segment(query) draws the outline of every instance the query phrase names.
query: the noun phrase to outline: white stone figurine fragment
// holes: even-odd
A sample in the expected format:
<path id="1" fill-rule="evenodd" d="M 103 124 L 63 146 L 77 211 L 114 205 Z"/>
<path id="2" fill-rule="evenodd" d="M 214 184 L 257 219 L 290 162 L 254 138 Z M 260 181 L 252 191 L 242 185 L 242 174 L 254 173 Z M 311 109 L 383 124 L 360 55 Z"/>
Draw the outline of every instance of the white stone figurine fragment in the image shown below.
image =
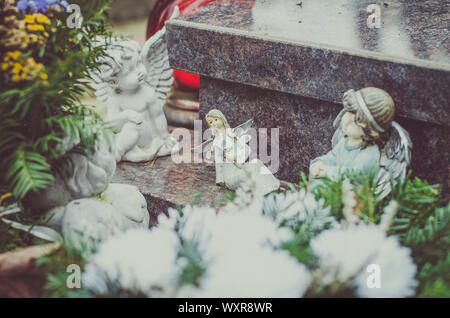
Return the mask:
<path id="1" fill-rule="evenodd" d="M 28 198 L 29 202 L 34 209 L 47 211 L 48 223 L 44 226 L 38 226 L 21 224 L 4 218 L 5 214 L 0 213 L 0 220 L 11 224 L 14 228 L 25 231 L 40 238 L 51 241 L 63 241 L 66 245 L 78 250 L 87 256 L 105 239 L 131 228 L 148 228 L 150 219 L 145 198 L 135 186 L 124 184 L 110 184 L 116 168 L 116 162 L 114 156 L 114 146 L 109 148 L 110 142 L 106 135 L 99 135 L 94 153 L 87 155 L 75 153 L 70 154 L 71 167 L 73 171 L 69 174 L 57 174 L 55 183 L 43 191 Z M 60 151 L 68 151 L 77 145 L 80 141 L 67 138 L 62 143 Z M 21 213 L 22 209 L 16 209 L 13 213 Z"/>
<path id="2" fill-rule="evenodd" d="M 167 47 L 164 27 L 145 42 L 142 50 L 136 41 L 123 39 L 99 40 L 98 43 L 105 44 L 109 57 L 102 61 L 103 63 L 99 70 L 91 70 L 91 75 L 95 82 L 93 86 L 96 90 L 96 96 L 106 106 L 107 112 L 105 120 L 116 130 L 116 161 L 126 161 L 139 162 L 153 160 L 180 150 L 177 142 L 168 132 L 167 120 L 163 111 L 164 102 L 173 82 L 172 71 L 169 64 Z M 171 19 L 179 15 L 178 7 L 176 7 Z"/>
<path id="3" fill-rule="evenodd" d="M 394 183 L 405 177 L 407 168 L 410 164 L 412 144 L 408 132 L 393 120 L 395 115 L 395 106 L 391 96 L 385 91 L 371 86 L 358 91 L 350 90 L 343 94 L 343 104 L 344 108 L 338 115 L 333 124 L 336 130 L 332 140 L 333 149 L 325 155 L 312 160 L 310 167 L 310 175 L 314 178 L 328 177 L 332 179 L 337 179 L 341 173 L 348 171 L 361 171 L 368 174 L 375 174 L 377 185 L 376 193 L 384 198 L 391 190 L 391 179 Z"/>
<path id="4" fill-rule="evenodd" d="M 150 217 L 147 208 L 146 200 L 135 186 L 124 184 L 116 184 L 112 183 L 106 190 L 98 196 L 80 199 L 72 201 L 67 205 L 55 208 L 47 213 L 50 219 L 47 226 L 62 234 L 65 244 L 73 248 L 82 252 L 84 256 L 89 256 L 98 246 L 102 242 L 108 238 L 126 231 L 127 229 L 136 228 L 148 229 L 149 225 L 149 221 Z"/>
<path id="5" fill-rule="evenodd" d="M 91 154 L 86 155 L 75 152 L 70 153 L 69 157 L 73 171 L 69 174 L 56 174 L 54 183 L 52 185 L 38 193 L 32 193 L 27 199 L 34 209 L 46 211 L 57 206 L 62 206 L 67 204 L 72 200 L 94 196 L 106 190 L 116 170 L 115 151 L 112 135 L 100 135 L 96 141 L 96 149 Z M 74 140 L 69 138 L 65 138 L 59 148 L 60 153 L 68 152 L 79 144 L 80 140 Z"/>
<path id="6" fill-rule="evenodd" d="M 255 185 L 252 191 L 257 195 L 264 195 L 280 188 L 280 182 L 259 159 L 248 160 L 251 150 L 247 144 L 251 137 L 247 132 L 254 120 L 250 120 L 235 128 L 231 129 L 223 113 L 216 109 L 209 112 L 206 116 L 206 121 L 212 132 L 213 137 L 192 150 L 198 151 L 212 142 L 216 171 L 216 184 L 227 187 L 232 190 L 237 190 L 248 184 L 248 181 Z"/>

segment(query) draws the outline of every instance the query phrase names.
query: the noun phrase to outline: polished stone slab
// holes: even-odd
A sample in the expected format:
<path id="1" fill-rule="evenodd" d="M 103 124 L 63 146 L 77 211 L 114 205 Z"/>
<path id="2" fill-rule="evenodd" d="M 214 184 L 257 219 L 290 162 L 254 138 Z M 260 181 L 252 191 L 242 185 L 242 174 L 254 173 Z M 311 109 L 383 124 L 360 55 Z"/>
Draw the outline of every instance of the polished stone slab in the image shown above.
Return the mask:
<path id="1" fill-rule="evenodd" d="M 448 32 L 449 8 L 437 0 L 423 1 L 400 0 L 396 1 L 384 1 L 381 12 L 382 24 L 380 29 L 369 29 L 366 24 L 367 14 L 366 7 L 373 1 L 357 0 L 303 0 L 216 0 L 208 5 L 192 11 L 176 20 L 167 23 L 170 63 L 175 68 L 215 78 L 340 104 L 342 95 L 347 89 L 374 86 L 387 90 L 396 102 L 399 115 L 406 118 L 450 126 L 449 101 L 450 66 Z"/>
<path id="2" fill-rule="evenodd" d="M 181 163 L 177 164 L 173 162 L 170 156 L 157 159 L 153 166 L 150 162 L 139 163 L 125 162 L 120 162 L 117 166 L 115 174 L 112 181 L 114 183 L 123 183 L 135 185 L 147 199 L 148 209 L 151 215 L 151 224 L 155 223 L 157 214 L 166 212 L 168 207 L 173 207 L 179 205 L 186 205 L 194 203 L 202 205 L 208 205 L 216 207 L 220 206 L 224 199 L 224 195 L 229 191 L 224 188 L 220 187 L 215 184 L 215 169 L 214 165 L 205 163 Z"/>

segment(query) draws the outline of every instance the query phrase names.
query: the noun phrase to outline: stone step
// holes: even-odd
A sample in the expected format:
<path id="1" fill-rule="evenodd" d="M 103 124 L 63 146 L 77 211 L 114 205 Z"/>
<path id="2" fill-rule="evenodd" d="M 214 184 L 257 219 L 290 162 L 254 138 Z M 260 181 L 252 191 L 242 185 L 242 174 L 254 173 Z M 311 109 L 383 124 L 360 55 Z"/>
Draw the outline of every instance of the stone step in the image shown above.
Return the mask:
<path id="1" fill-rule="evenodd" d="M 215 168 L 213 164 L 201 163 L 181 163 L 177 164 L 173 162 L 170 156 L 167 157 L 158 158 L 153 165 L 149 162 L 139 163 L 125 162 L 121 162 L 117 165 L 116 172 L 112 181 L 114 183 L 124 183 L 137 186 L 141 193 L 146 197 L 149 211 L 151 216 L 150 224 L 154 224 L 156 216 L 160 213 L 167 211 L 168 207 L 174 207 L 178 205 L 187 205 L 193 203 L 218 207 L 225 201 L 225 194 L 230 191 L 215 184 Z"/>

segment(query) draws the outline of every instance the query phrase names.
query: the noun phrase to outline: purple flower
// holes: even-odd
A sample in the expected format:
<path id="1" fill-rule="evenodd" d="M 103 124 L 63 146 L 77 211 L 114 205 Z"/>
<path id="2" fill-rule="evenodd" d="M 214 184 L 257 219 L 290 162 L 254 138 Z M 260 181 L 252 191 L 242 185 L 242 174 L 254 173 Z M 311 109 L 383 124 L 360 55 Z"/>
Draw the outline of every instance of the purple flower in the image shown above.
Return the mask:
<path id="1" fill-rule="evenodd" d="M 65 0 L 21 0 L 17 2 L 17 7 L 20 12 L 30 11 L 39 12 L 46 12 L 49 7 L 52 8 L 59 6 L 65 9 L 68 7 L 69 3 Z"/>

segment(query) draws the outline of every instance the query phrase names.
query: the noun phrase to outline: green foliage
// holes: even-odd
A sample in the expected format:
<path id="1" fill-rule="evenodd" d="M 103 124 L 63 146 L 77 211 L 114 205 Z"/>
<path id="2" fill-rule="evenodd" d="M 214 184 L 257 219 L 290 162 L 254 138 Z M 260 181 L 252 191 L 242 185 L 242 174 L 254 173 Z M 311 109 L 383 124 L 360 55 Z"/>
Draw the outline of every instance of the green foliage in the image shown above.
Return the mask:
<path id="1" fill-rule="evenodd" d="M 39 258 L 36 262 L 36 264 L 39 270 L 46 275 L 47 281 L 46 285 L 44 287 L 43 297 L 52 298 L 78 298 L 93 297 L 85 288 L 75 288 L 71 289 L 67 287 L 67 279 L 71 273 L 67 273 L 67 267 L 72 264 L 79 265 L 81 270 L 84 268 L 86 262 L 78 251 L 77 253 L 74 249 L 63 248 L 51 255 Z"/>
<path id="2" fill-rule="evenodd" d="M 42 46 L 35 45 L 27 47 L 20 56 L 30 56 L 43 65 L 47 79 L 26 80 L 19 82 L 11 82 L 4 76 L 0 76 L 0 172 L 0 188 L 4 188 L 18 199 L 22 199 L 31 191 L 36 192 L 49 186 L 54 180 L 56 173 L 66 170 L 68 163 L 67 158 L 71 152 L 88 152 L 95 149 L 95 141 L 100 135 L 105 133 L 101 119 L 93 112 L 80 103 L 80 97 L 89 90 L 88 69 L 99 67 L 97 59 L 105 54 L 104 47 L 93 45 L 92 40 L 97 36 L 109 36 L 105 11 L 112 0 L 80 0 L 70 2 L 79 4 L 82 9 L 83 19 L 83 29 L 70 28 L 65 24 L 69 13 L 50 10 L 47 15 L 52 23 L 45 26 L 45 30 L 49 35 Z M 74 141 L 80 141 L 77 146 L 66 149 L 60 144 L 67 137 Z"/>
<path id="3" fill-rule="evenodd" d="M 412 178 L 409 171 L 404 181 L 392 184 L 392 192 L 385 198 L 381 198 L 375 194 L 376 184 L 374 176 L 351 174 L 344 174 L 336 182 L 325 178 L 313 190 L 317 199 L 321 198 L 325 199 L 325 206 L 331 206 L 331 214 L 341 221 L 344 217 L 342 213 L 343 203 L 342 183 L 346 178 L 352 183 L 356 198 L 357 204 L 354 211 L 365 223 L 379 223 L 385 207 L 394 199 L 398 204 L 398 209 L 390 228 L 388 234 L 397 236 L 401 244 L 409 247 L 418 270 L 417 278 L 419 282 L 416 294 L 420 297 L 447 297 L 450 293 L 450 258 L 449 254 L 450 246 L 450 204 L 441 208 L 442 202 L 438 185 L 431 185 L 426 181 L 416 177 Z M 301 261 L 308 258 L 302 255 L 308 246 L 304 244 L 294 245 L 293 251 L 301 256 L 296 257 Z"/>
<path id="4" fill-rule="evenodd" d="M 206 270 L 206 267 L 203 260 L 200 252 L 196 243 L 192 241 L 183 241 L 177 257 L 180 259 L 185 259 L 185 264 L 183 267 L 179 276 L 179 286 L 184 285 L 191 284 L 189 285 L 199 286 L 199 280 Z"/>
<path id="5" fill-rule="evenodd" d="M 394 186 L 392 191 L 388 198 L 397 201 L 399 205 L 399 210 L 391 228 L 391 234 L 395 234 L 399 236 L 402 242 L 404 242 L 409 234 L 409 240 L 414 239 L 410 236 L 415 234 L 408 233 L 414 228 L 424 228 L 428 219 L 432 216 L 435 211 L 442 203 L 440 196 L 438 185 L 429 185 L 427 181 L 424 181 L 416 177 L 413 179 L 410 178 L 411 172 L 405 180 Z"/>
<path id="6" fill-rule="evenodd" d="M 447 251 L 445 259 L 444 257 L 435 264 L 433 266 L 430 262 L 424 265 L 418 276 L 419 283 L 420 283 L 416 293 L 418 297 L 434 297 L 450 298 L 450 252 Z"/>
<path id="7" fill-rule="evenodd" d="M 25 247 L 33 245 L 38 245 L 46 243 L 44 240 L 37 238 L 29 233 L 24 231 L 18 230 L 0 220 L 0 254 L 16 250 Z M 34 216 L 30 213 L 18 213 L 16 214 L 8 215 L 8 219 L 16 222 L 24 224 L 37 225 L 41 225 L 45 223 L 45 220 L 41 217 Z"/>
<path id="8" fill-rule="evenodd" d="M 280 247 L 281 249 L 286 250 L 301 263 L 306 265 L 311 268 L 314 268 L 316 264 L 316 260 L 311 248 L 310 248 L 309 244 L 311 237 L 304 235 L 304 233 L 297 233 L 292 240 L 282 243 Z"/>

